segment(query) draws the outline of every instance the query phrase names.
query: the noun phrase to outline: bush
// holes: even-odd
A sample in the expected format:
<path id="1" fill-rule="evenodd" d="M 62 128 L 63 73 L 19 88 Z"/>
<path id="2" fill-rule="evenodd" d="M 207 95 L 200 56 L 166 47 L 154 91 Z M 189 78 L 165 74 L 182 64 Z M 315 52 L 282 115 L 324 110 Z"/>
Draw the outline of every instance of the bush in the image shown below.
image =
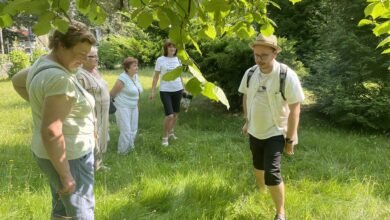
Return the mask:
<path id="1" fill-rule="evenodd" d="M 131 38 L 120 36 L 111 36 L 99 44 L 98 51 L 99 56 L 101 65 L 108 69 L 112 69 L 116 66 L 122 63 L 123 59 L 130 56 L 137 58 L 141 64 L 146 65 L 150 65 L 154 63 L 158 56 L 160 56 L 160 50 L 157 43 L 151 41 L 145 40 L 138 40 Z"/>
<path id="2" fill-rule="evenodd" d="M 0 54 L 0 80 L 5 79 L 9 78 L 8 77 L 9 64 L 10 64 L 9 60 L 9 56 L 6 54 Z"/>
<path id="3" fill-rule="evenodd" d="M 32 53 L 31 59 L 31 63 L 33 63 L 39 58 L 43 55 L 44 55 L 48 53 L 45 49 L 41 47 L 38 47 L 34 49 Z"/>
<path id="4" fill-rule="evenodd" d="M 246 70 L 255 64 L 252 51 L 248 45 L 249 41 L 242 41 L 238 39 L 230 38 L 223 38 L 214 41 L 201 44 L 201 49 L 203 53 L 202 57 L 198 55 L 195 51 L 190 51 L 190 52 L 204 74 L 207 80 L 215 83 L 223 89 L 229 101 L 232 110 L 234 111 L 241 110 L 242 104 L 242 99 L 238 91 L 241 80 Z M 283 50 L 277 60 L 286 64 L 296 71 L 298 75 L 302 77 L 308 74 L 301 61 L 297 61 L 294 48 L 295 41 L 288 41 L 285 39 L 278 39 Z"/>
<path id="5" fill-rule="evenodd" d="M 10 60 L 12 64 L 12 65 L 9 71 L 9 77 L 11 77 L 18 72 L 23 69 L 29 66 L 30 65 L 29 58 L 29 57 L 24 51 L 20 50 L 14 50 L 9 53 Z"/>

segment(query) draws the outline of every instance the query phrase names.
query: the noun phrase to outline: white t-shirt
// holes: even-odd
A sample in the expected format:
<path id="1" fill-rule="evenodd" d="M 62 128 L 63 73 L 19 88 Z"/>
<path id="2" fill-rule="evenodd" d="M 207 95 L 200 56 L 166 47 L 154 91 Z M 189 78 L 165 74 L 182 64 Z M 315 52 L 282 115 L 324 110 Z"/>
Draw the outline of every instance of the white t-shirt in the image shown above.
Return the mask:
<path id="1" fill-rule="evenodd" d="M 94 107 L 94 99 L 77 81 L 74 75 L 70 73 L 64 68 L 57 63 L 44 57 L 40 57 L 32 66 L 28 74 L 26 82 L 26 87 L 28 91 L 32 113 L 33 123 L 32 150 L 36 156 L 40 158 L 49 159 L 47 152 L 42 142 L 41 135 L 42 113 L 44 101 L 46 97 L 57 95 L 65 95 L 75 100 L 69 113 L 64 120 L 62 130 L 65 140 L 67 160 L 71 160 L 79 158 L 92 151 L 95 144 L 94 127 L 94 119 L 92 110 Z M 42 66 L 58 66 L 58 68 L 52 68 L 41 71 L 32 79 L 33 76 Z"/>
<path id="2" fill-rule="evenodd" d="M 162 78 L 164 74 L 174 69 L 179 66 L 181 66 L 181 64 L 178 58 L 176 57 L 168 57 L 162 56 L 157 59 L 155 67 L 155 71 L 161 72 L 160 73 L 160 91 L 169 92 L 174 92 L 178 91 L 183 90 L 183 85 L 180 77 L 176 78 L 175 80 L 169 81 L 164 81 Z"/>
<path id="3" fill-rule="evenodd" d="M 247 115 L 249 124 L 248 133 L 259 139 L 265 139 L 282 134 L 285 135 L 287 131 L 287 123 L 290 110 L 287 105 L 304 101 L 304 95 L 298 76 L 292 69 L 288 68 L 285 84 L 285 95 L 286 101 L 284 101 L 279 90 L 280 88 L 280 63 L 274 61 L 272 72 L 267 74 L 261 73 L 259 68 L 256 68 L 249 82 L 249 88 L 247 88 L 247 77 L 249 70 L 249 68 L 243 77 L 239 88 L 239 92 L 247 95 Z"/>
<path id="4" fill-rule="evenodd" d="M 138 78 L 138 76 L 136 73 L 132 78 L 127 74 L 128 73 L 122 72 L 118 78 L 121 82 L 123 82 L 124 86 L 117 96 L 116 95 L 114 105 L 118 108 L 137 108 L 140 94 L 143 90 L 142 86 Z"/>

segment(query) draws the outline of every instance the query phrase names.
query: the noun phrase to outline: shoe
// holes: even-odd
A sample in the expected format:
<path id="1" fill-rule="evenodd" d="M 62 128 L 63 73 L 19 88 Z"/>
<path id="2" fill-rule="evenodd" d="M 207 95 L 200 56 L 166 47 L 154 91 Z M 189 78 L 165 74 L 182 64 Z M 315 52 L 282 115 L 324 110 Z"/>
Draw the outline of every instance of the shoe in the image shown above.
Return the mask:
<path id="1" fill-rule="evenodd" d="M 168 147 L 166 146 L 169 146 L 168 137 L 163 138 L 165 137 L 162 138 L 162 144 L 161 142 L 162 146 Z"/>
<path id="2" fill-rule="evenodd" d="M 287 220 L 285 216 L 284 215 L 276 214 L 274 218 L 274 220 Z"/>
<path id="3" fill-rule="evenodd" d="M 175 135 L 172 131 L 172 133 L 170 133 L 168 137 L 174 140 L 177 140 L 179 138 L 176 136 Z"/>

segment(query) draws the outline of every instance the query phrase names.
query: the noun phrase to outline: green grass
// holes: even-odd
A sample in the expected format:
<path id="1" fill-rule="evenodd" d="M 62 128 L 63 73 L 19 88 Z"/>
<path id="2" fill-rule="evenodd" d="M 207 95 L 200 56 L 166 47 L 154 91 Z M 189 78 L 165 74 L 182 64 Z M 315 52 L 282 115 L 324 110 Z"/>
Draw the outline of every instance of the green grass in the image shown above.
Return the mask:
<path id="1" fill-rule="evenodd" d="M 111 167 L 111 172 L 97 172 L 95 188 L 96 204 L 96 219 L 271 219 L 274 213 L 272 202 L 269 194 L 260 194 L 256 188 L 252 172 L 251 159 L 247 140 L 240 135 L 242 120 L 239 115 L 225 112 L 221 106 L 198 96 L 193 102 L 188 113 L 181 113 L 176 132 L 179 139 L 166 148 L 160 146 L 163 112 L 159 98 L 152 102 L 148 98 L 151 82 L 152 69 L 143 69 L 140 73 L 145 92 L 141 96 L 139 131 L 135 151 L 125 157 L 116 154 L 118 131 L 112 116 L 110 130 L 111 140 L 108 151 L 104 159 L 106 164 Z M 390 219 L 390 162 L 390 138 L 384 135 L 352 131 L 338 128 L 331 123 L 317 118 L 313 113 L 303 111 L 300 133 L 300 143 L 293 157 L 284 157 L 282 165 L 287 194 L 286 209 L 289 219 Z M 16 95 L 9 81 L 0 81 L 0 219 L 48 219 L 50 208 L 49 188 L 44 177 L 33 160 L 30 152 L 31 124 L 29 105 Z M 104 77 L 112 87 L 120 70 L 111 72 L 105 72 Z"/>

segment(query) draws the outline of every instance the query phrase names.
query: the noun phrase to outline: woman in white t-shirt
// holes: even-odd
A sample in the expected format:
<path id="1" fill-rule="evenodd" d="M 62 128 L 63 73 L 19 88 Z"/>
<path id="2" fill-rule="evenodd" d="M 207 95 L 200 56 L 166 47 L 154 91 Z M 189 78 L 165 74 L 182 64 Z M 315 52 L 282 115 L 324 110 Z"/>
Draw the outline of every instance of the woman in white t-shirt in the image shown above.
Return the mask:
<path id="1" fill-rule="evenodd" d="M 168 139 L 169 137 L 175 139 L 177 138 L 174 133 L 174 129 L 180 109 L 180 102 L 182 94 L 184 88 L 182 79 L 183 78 L 179 77 L 174 80 L 170 81 L 165 81 L 161 79 L 160 84 L 160 98 L 164 107 L 165 117 L 163 127 L 162 146 L 169 146 Z M 176 56 L 177 49 L 173 43 L 169 41 L 166 41 L 163 47 L 164 51 L 164 55 L 158 58 L 156 62 L 155 69 L 155 73 L 153 78 L 151 94 L 149 98 L 153 100 L 155 97 L 155 92 L 157 83 L 161 75 L 161 77 L 166 73 L 182 65 L 179 60 Z"/>
<path id="2" fill-rule="evenodd" d="M 111 97 L 114 98 L 114 104 L 117 109 L 115 113 L 116 117 L 116 121 L 120 130 L 120 134 L 118 144 L 118 154 L 126 154 L 130 151 L 134 149 L 134 143 L 138 128 L 138 120 L 139 114 L 138 105 L 140 94 L 143 90 L 142 86 L 138 78 L 137 71 L 138 73 L 138 60 L 132 57 L 129 57 L 124 60 L 123 64 L 124 72 L 120 74 L 117 81 L 113 87 L 110 92 Z"/>

